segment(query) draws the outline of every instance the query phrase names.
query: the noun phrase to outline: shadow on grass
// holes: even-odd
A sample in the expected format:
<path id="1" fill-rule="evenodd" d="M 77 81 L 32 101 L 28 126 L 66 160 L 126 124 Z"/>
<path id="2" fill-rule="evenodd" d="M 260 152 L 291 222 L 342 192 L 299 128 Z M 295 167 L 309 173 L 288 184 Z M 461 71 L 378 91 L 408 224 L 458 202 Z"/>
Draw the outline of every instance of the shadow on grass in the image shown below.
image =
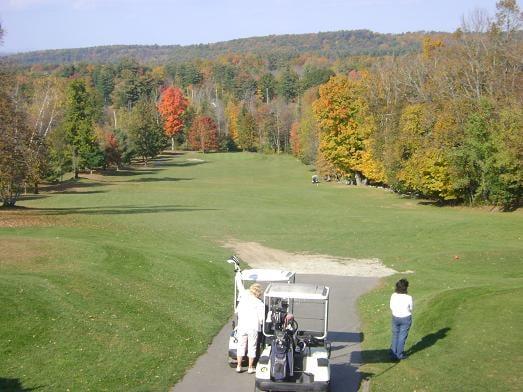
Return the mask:
<path id="1" fill-rule="evenodd" d="M 104 176 L 111 177 L 125 177 L 129 176 L 146 175 L 156 174 L 157 170 L 144 169 L 124 169 L 119 171 L 113 170 L 106 170 L 101 172 Z"/>
<path id="2" fill-rule="evenodd" d="M 93 181 L 83 182 L 79 180 L 72 179 L 55 184 L 51 184 L 42 186 L 42 191 L 56 193 L 67 191 L 72 188 L 90 188 L 105 185 L 99 182 Z"/>
<path id="3" fill-rule="evenodd" d="M 46 198 L 48 197 L 48 195 L 36 194 L 27 194 L 25 195 L 21 195 L 18 200 L 20 201 L 35 200 Z"/>
<path id="4" fill-rule="evenodd" d="M 185 152 L 179 151 L 174 151 L 164 150 L 166 151 L 162 151 L 162 154 L 161 152 L 160 157 L 165 156 L 182 156 L 186 154 Z"/>
<path id="5" fill-rule="evenodd" d="M 159 162 L 157 166 L 155 167 L 161 167 L 159 168 L 166 167 L 190 167 L 209 163 L 208 161 L 200 160 L 197 160 L 193 161 L 187 161 L 177 162 L 169 161 L 169 163 L 167 163 Z"/>
<path id="6" fill-rule="evenodd" d="M 31 388 L 28 388 L 24 387 L 19 379 L 11 379 L 1 378 L 0 376 L 0 391 L 7 392 L 24 392 L 33 391 L 38 389 L 43 388 L 43 386 L 39 386 Z"/>
<path id="7" fill-rule="evenodd" d="M 120 215 L 143 214 L 174 212 L 183 212 L 206 211 L 213 211 L 216 209 L 204 209 L 185 206 L 125 206 L 110 206 L 106 207 L 92 207 L 70 208 L 36 208 L 31 210 L 40 212 L 45 215 L 67 215 L 71 214 L 90 215 Z"/>
<path id="8" fill-rule="evenodd" d="M 446 337 L 451 328 L 447 327 L 441 329 L 434 333 L 429 334 L 425 336 L 419 341 L 409 348 L 406 352 L 407 355 L 412 355 L 429 347 L 433 345 L 438 341 Z"/>
<path id="9" fill-rule="evenodd" d="M 411 356 L 435 344 L 440 340 L 446 337 L 451 328 L 446 327 L 427 335 L 404 352 L 409 356 Z M 352 355 L 357 357 L 359 354 L 363 363 L 393 363 L 397 362 L 390 357 L 390 349 L 378 349 L 376 350 L 364 350 L 360 352 L 353 352 Z"/>
<path id="10" fill-rule="evenodd" d="M 132 183 L 147 182 L 168 182 L 185 181 L 189 181 L 195 179 L 193 178 L 185 178 L 165 177 L 144 177 L 146 178 L 141 178 L 133 179 L 126 182 Z"/>
<path id="11" fill-rule="evenodd" d="M 70 190 L 72 191 L 66 191 L 54 192 L 53 194 L 73 195 L 79 195 L 92 194 L 107 193 L 108 191 L 99 190 L 85 191 L 76 191 Z"/>

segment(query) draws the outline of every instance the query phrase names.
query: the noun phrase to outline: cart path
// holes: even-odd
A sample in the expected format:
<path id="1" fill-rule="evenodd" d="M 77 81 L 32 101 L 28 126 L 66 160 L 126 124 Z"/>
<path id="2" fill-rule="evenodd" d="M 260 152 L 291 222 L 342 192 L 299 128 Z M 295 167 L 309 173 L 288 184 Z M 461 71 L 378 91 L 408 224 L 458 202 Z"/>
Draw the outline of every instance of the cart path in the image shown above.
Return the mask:
<path id="1" fill-rule="evenodd" d="M 325 275 L 297 275 L 296 282 L 303 283 L 314 283 L 323 284 L 331 288 L 329 311 L 329 332 L 328 339 L 332 342 L 331 365 L 331 392 L 358 392 L 360 377 L 357 371 L 361 363 L 360 352 L 360 343 L 364 338 L 360 331 L 360 324 L 357 312 L 357 298 L 375 287 L 380 282 L 378 278 Z M 193 368 L 189 369 L 183 379 L 171 389 L 171 392 L 208 392 L 212 391 L 249 392 L 254 391 L 254 375 L 245 372 L 238 374 L 228 366 L 227 359 L 228 342 L 232 324 L 227 323 L 213 340 L 206 353 L 197 360 Z"/>

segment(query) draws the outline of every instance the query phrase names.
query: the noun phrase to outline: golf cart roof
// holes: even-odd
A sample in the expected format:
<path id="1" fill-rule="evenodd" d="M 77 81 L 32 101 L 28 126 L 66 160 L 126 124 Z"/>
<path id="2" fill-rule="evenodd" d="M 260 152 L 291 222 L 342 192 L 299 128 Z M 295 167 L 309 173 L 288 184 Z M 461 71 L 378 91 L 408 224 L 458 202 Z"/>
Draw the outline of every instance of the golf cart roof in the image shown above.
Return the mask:
<path id="1" fill-rule="evenodd" d="M 288 271 L 283 270 L 271 269 L 247 269 L 241 271 L 241 276 L 243 281 L 268 282 L 287 282 L 291 280 L 296 273 Z"/>
<path id="2" fill-rule="evenodd" d="M 276 297 L 292 299 L 317 300 L 328 300 L 329 294 L 329 287 L 323 285 L 311 284 L 301 284 L 279 283 L 271 283 L 267 288 L 264 295 L 268 297 Z"/>

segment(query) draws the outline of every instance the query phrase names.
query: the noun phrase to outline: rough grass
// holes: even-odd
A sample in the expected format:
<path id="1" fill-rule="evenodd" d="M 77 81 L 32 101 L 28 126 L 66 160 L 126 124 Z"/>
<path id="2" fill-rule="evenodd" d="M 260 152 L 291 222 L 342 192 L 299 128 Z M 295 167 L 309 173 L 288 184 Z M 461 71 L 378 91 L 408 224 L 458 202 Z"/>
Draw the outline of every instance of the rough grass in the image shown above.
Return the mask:
<path id="1" fill-rule="evenodd" d="M 385 355 L 389 342 L 388 298 L 396 276 L 384 280 L 383 286 L 360 301 L 364 327 L 363 356 L 367 363 L 362 370 L 371 381 L 373 390 L 484 390 L 493 389 L 516 390 L 521 384 L 522 365 L 520 324 L 521 292 L 522 216 L 520 210 L 509 214 L 462 208 L 441 208 L 402 198 L 380 189 L 352 187 L 322 183 L 318 187 L 310 185 L 311 172 L 290 157 L 243 154 L 188 154 L 161 157 L 152 167 L 94 176 L 55 187 L 34 198 L 19 203 L 24 209 L 0 212 L 0 362 L 0 390 L 21 390 L 26 389 L 76 391 L 163 391 L 175 383 L 202 352 L 229 315 L 233 274 L 224 261 L 229 252 L 218 245 L 228 239 L 255 241 L 277 249 L 360 258 L 378 258 L 398 271 L 414 270 L 408 277 L 415 300 L 415 322 L 407 345 L 412 355 L 408 360 L 395 365 L 388 362 Z"/>

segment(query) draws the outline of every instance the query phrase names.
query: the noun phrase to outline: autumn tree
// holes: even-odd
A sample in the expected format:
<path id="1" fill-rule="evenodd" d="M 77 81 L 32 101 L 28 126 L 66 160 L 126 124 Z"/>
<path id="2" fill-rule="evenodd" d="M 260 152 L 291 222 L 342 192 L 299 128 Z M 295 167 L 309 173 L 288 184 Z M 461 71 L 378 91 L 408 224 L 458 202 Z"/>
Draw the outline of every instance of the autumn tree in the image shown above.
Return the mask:
<path id="1" fill-rule="evenodd" d="M 200 151 L 204 153 L 213 150 L 217 150 L 218 148 L 217 126 L 213 119 L 207 116 L 199 116 L 193 121 L 190 131 L 189 129 L 188 140 L 191 149 Z"/>
<path id="2" fill-rule="evenodd" d="M 319 145 L 320 131 L 316 120 L 314 114 L 312 106 L 313 102 L 318 98 L 318 88 L 311 88 L 305 92 L 302 100 L 301 111 L 297 125 L 295 130 L 296 130 L 298 140 L 299 150 L 296 156 L 303 162 L 306 164 L 312 164 L 316 162 Z"/>
<path id="3" fill-rule="evenodd" d="M 188 105 L 188 101 L 184 96 L 181 90 L 176 87 L 171 86 L 163 91 L 158 104 L 158 110 L 163 118 L 163 124 L 165 135 L 171 139 L 171 150 L 174 151 L 175 143 L 175 135 L 182 131 L 184 124 L 183 119 L 183 115 Z"/>
<path id="4" fill-rule="evenodd" d="M 134 153 L 131 146 L 127 133 L 121 129 L 108 129 L 100 126 L 97 131 L 98 138 L 99 138 L 104 157 L 105 166 L 115 166 L 117 171 L 125 164 L 129 164 Z"/>
<path id="5" fill-rule="evenodd" d="M 371 149 L 370 139 L 374 131 L 375 125 L 366 101 L 361 80 L 353 79 L 343 76 L 337 76 L 332 78 L 324 85 L 320 87 L 318 100 L 312 106 L 321 131 L 320 149 L 326 159 L 344 175 L 354 176 L 357 183 L 365 182 L 367 178 L 374 181 L 383 181 L 383 176 L 376 167 Z"/>
<path id="6" fill-rule="evenodd" d="M 254 151 L 256 148 L 256 122 L 254 116 L 249 112 L 245 106 L 243 106 L 239 113 L 238 120 L 238 147 L 245 151 Z"/>
<path id="7" fill-rule="evenodd" d="M 291 127 L 290 136 L 291 151 L 294 156 L 299 157 L 301 154 L 301 148 L 299 134 L 299 124 L 298 122 L 294 122 Z"/>
<path id="8" fill-rule="evenodd" d="M 31 134 L 25 114 L 19 108 L 17 101 L 10 88 L 9 76 L 0 68 L 0 199 L 4 207 L 10 207 L 14 206 L 20 195 L 23 189 L 24 184 L 31 170 L 30 159 L 32 152 L 30 148 L 30 140 Z"/>
<path id="9" fill-rule="evenodd" d="M 234 100 L 230 99 L 227 103 L 225 110 L 229 136 L 237 147 L 238 144 L 238 117 L 240 112 L 240 108 L 238 104 Z"/>

